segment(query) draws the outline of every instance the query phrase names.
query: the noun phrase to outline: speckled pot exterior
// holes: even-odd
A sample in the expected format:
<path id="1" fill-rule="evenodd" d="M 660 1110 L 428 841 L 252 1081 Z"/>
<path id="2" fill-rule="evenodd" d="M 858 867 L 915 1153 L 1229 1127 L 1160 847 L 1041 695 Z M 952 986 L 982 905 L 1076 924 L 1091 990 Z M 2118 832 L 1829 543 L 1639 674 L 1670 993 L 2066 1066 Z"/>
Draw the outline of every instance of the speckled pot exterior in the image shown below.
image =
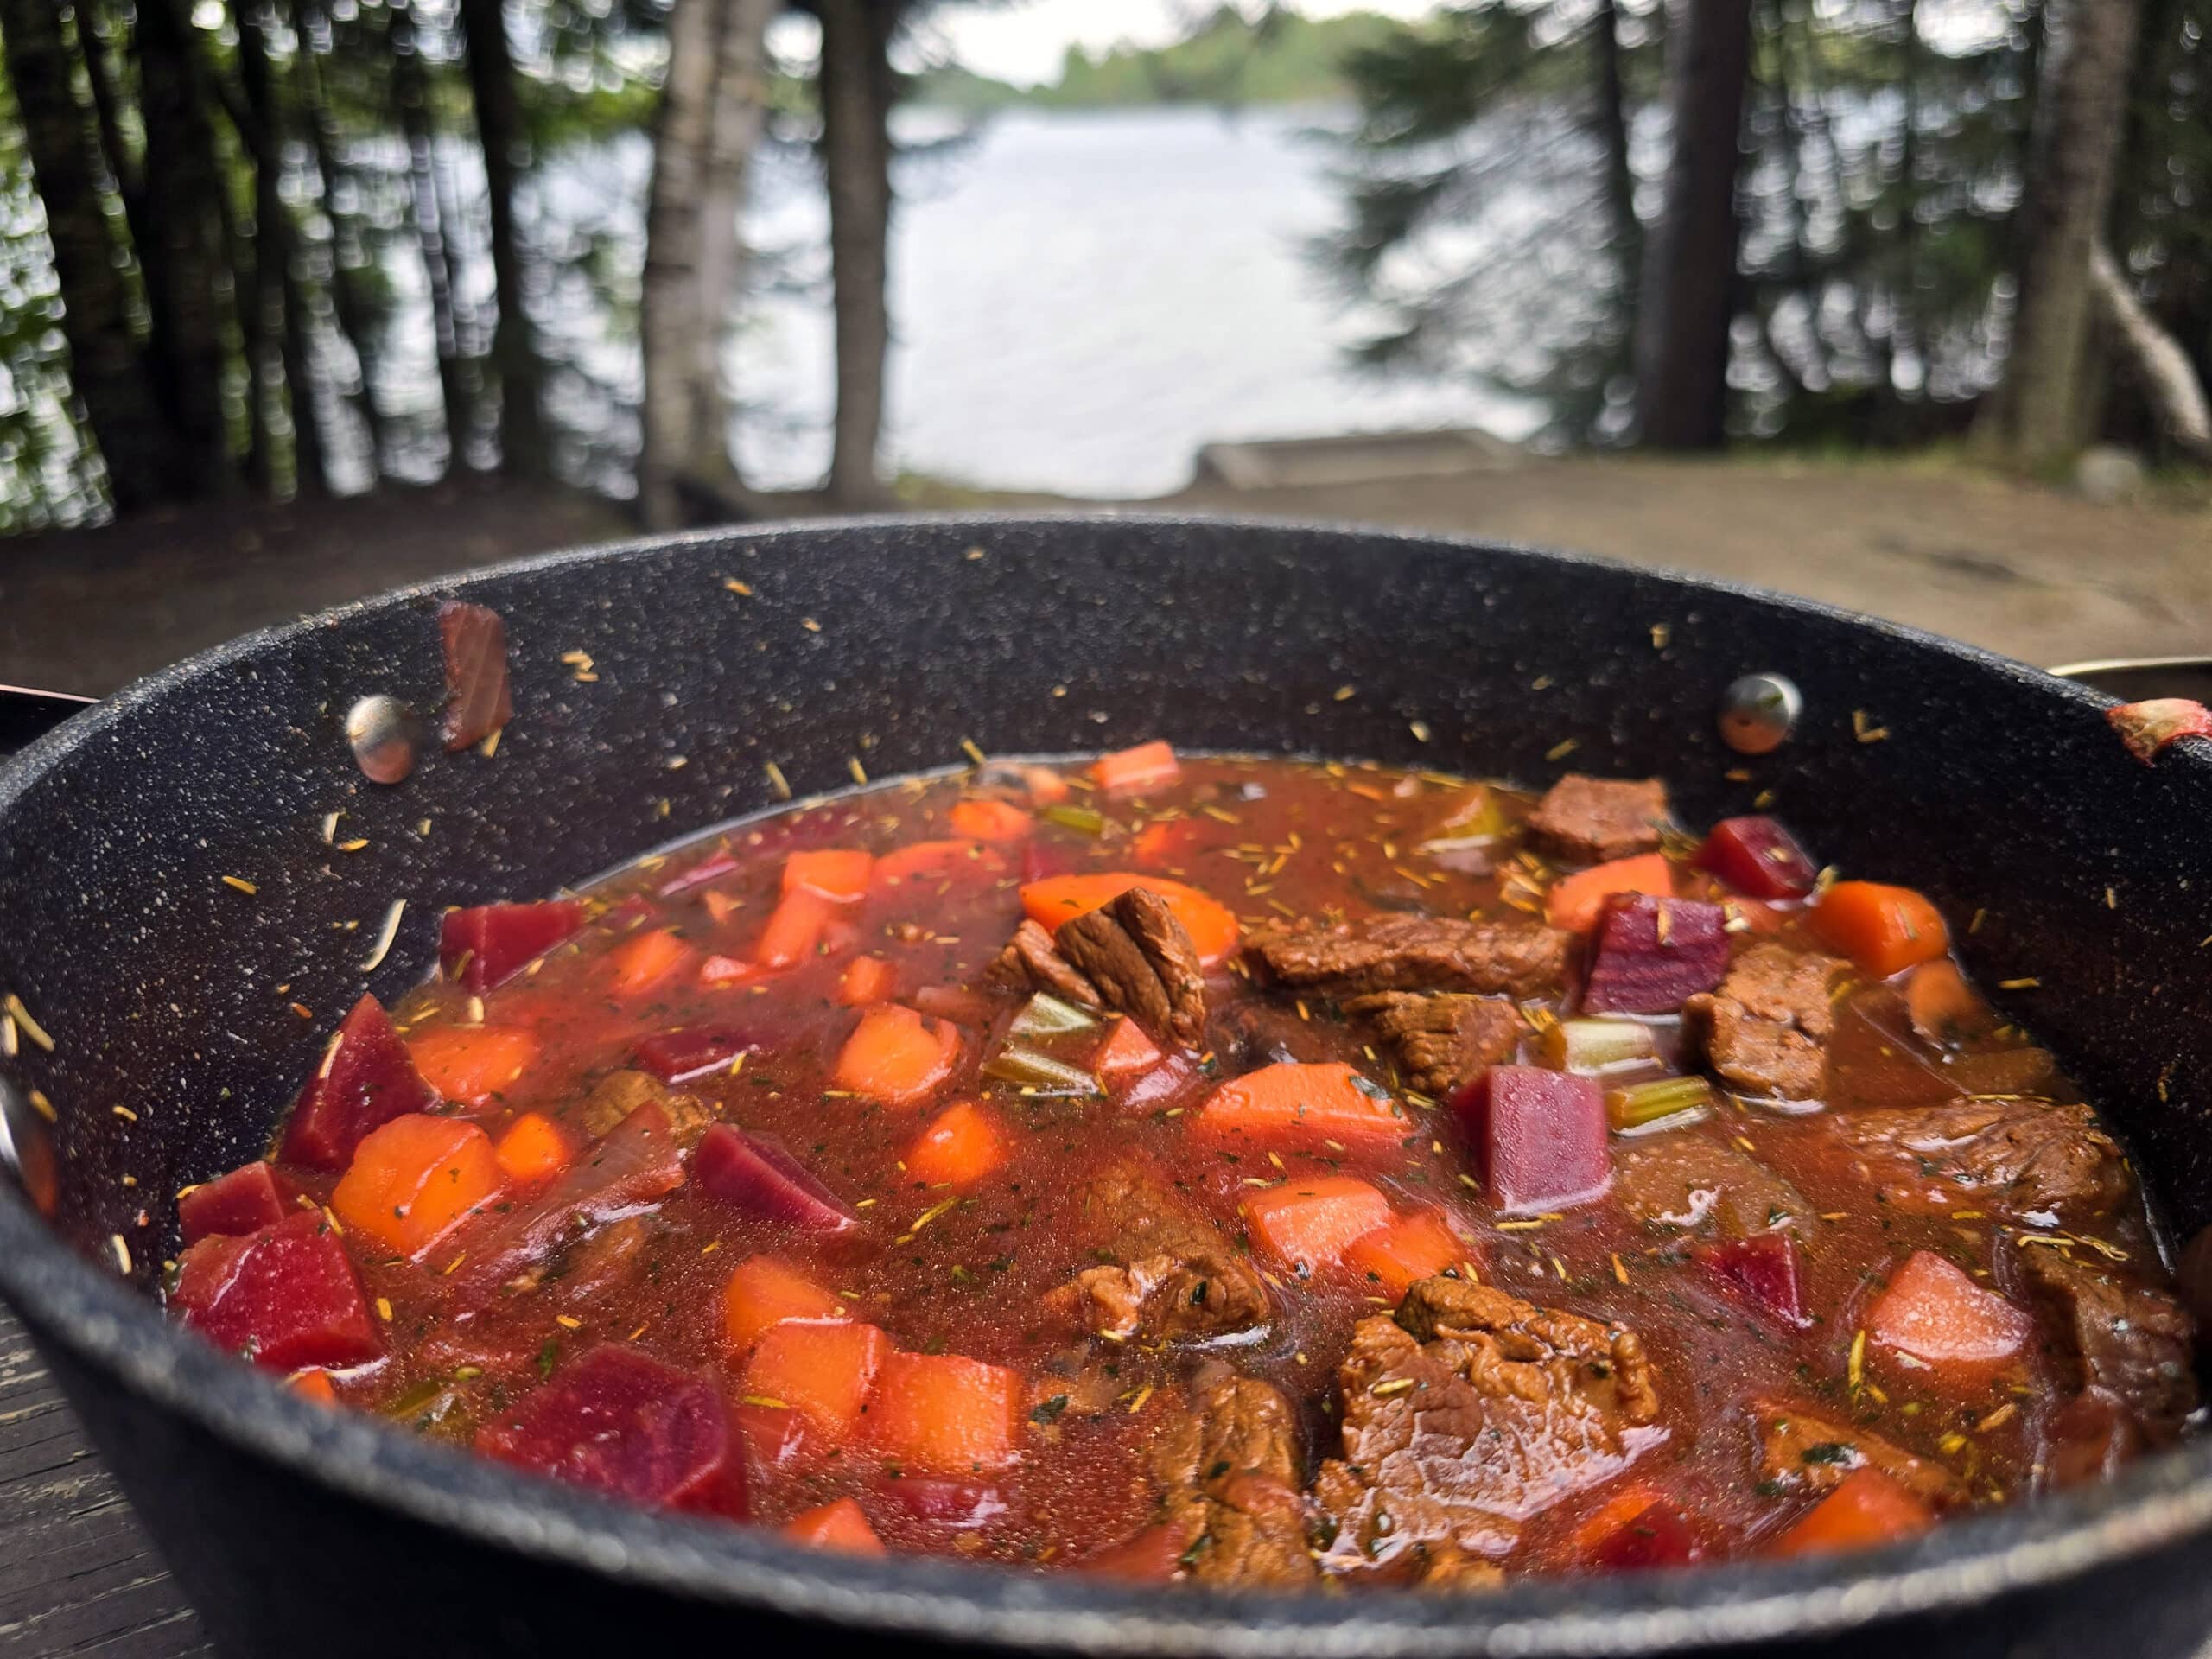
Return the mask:
<path id="1" fill-rule="evenodd" d="M 1168 1594 L 923 1561 L 830 1560 L 749 1532 L 622 1510 L 305 1403 L 164 1324 L 147 1293 L 174 1241 L 173 1192 L 256 1153 L 344 1009 L 365 989 L 394 999 L 431 965 L 442 906 L 539 893 L 773 801 L 770 762 L 802 793 L 843 786 L 854 756 L 875 777 L 957 762 L 963 738 L 999 753 L 1082 752 L 1158 735 L 1183 746 L 1369 758 L 1545 783 L 1565 769 L 1666 777 L 1688 823 L 1774 800 L 1853 874 L 1922 885 L 1957 916 L 1985 911 L 1964 954 L 1989 979 L 2037 979 L 2011 1001 L 2103 1103 L 2178 1231 L 2212 1220 L 2212 1034 L 2199 942 L 2212 931 L 2212 759 L 2189 745 L 2146 769 L 2109 732 L 2095 696 L 1987 655 L 1810 604 L 1552 555 L 1320 525 L 1099 516 L 856 521 L 751 530 L 565 554 L 398 594 L 238 641 L 144 682 L 62 727 L 0 772 L 0 979 L 55 1040 L 0 1059 L 11 1133 L 59 1172 L 52 1221 L 0 1182 L 0 1279 L 221 1644 L 233 1654 L 634 1652 L 685 1640 L 882 1651 L 946 1645 L 1052 1652 L 1364 1656 L 1632 1654 L 1784 1648 L 1802 1655 L 2185 1655 L 2212 1629 L 2212 1444 L 2147 1460 L 2111 1487 L 1970 1519 L 1866 1558 L 1518 1586 L 1479 1598 Z M 388 691 L 434 716 L 442 695 L 435 604 L 458 594 L 507 619 L 517 713 L 494 756 L 434 754 L 403 785 L 370 785 L 353 766 L 341 721 L 357 696 Z M 1790 676 L 1807 701 L 1797 736 L 1775 755 L 1747 761 L 1719 745 L 1712 716 L 1722 687 L 1760 669 Z M 407 899 L 395 944 L 372 972 L 361 967 L 391 903 Z M 324 842 L 330 812 L 368 846 L 349 855 Z M 60 1112 L 51 1132 L 22 1103 L 35 1088 Z"/>

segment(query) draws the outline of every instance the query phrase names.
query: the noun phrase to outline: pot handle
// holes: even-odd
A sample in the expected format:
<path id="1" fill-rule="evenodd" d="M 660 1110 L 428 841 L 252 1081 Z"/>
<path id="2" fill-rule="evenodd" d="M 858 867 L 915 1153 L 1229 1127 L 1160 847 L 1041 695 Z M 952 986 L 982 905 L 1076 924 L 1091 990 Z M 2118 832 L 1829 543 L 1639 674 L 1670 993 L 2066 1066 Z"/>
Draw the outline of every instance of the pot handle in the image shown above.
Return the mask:
<path id="1" fill-rule="evenodd" d="M 2051 675 L 2073 680 L 2127 702 L 2164 697 L 2183 697 L 2212 703 L 2212 657 L 2180 657 L 2107 659 L 2070 664 L 2050 668 Z"/>
<path id="2" fill-rule="evenodd" d="M 66 693 L 45 691 L 0 684 L 0 760 L 4 760 L 91 704 L 94 699 Z"/>

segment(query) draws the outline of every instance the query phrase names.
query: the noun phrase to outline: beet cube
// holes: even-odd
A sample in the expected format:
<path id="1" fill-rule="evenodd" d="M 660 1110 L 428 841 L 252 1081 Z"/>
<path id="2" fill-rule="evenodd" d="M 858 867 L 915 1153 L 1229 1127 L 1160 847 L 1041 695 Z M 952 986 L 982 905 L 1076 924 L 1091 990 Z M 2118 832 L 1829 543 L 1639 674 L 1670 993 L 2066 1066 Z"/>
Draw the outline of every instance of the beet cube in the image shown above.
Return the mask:
<path id="1" fill-rule="evenodd" d="M 416 1071 L 408 1052 L 377 999 L 365 994 L 341 1022 L 331 1050 L 296 1103 L 280 1147 L 283 1160 L 333 1171 L 346 1167 L 364 1135 L 393 1117 L 429 1109 L 437 1097 Z"/>
<path id="2" fill-rule="evenodd" d="M 1765 900 L 1801 897 L 1813 891 L 1819 873 L 1800 843 L 1776 819 L 1760 815 L 1727 818 L 1717 824 L 1693 857 L 1694 865 L 1717 876 L 1732 889 L 1748 897 Z"/>
<path id="3" fill-rule="evenodd" d="M 1598 1198 L 1610 1186 L 1611 1172 L 1602 1090 L 1594 1080 L 1530 1066 L 1494 1065 L 1452 1103 L 1468 1140 L 1474 1149 L 1493 1204 L 1504 1211 L 1529 1211 L 1560 1207 Z"/>
<path id="4" fill-rule="evenodd" d="M 1798 1254 L 1790 1235 L 1772 1232 L 1695 1249 L 1694 1259 L 1728 1286 L 1763 1310 L 1793 1327 L 1802 1328 L 1812 1323 L 1804 1305 Z"/>
<path id="5" fill-rule="evenodd" d="M 685 1027 L 652 1034 L 639 1040 L 635 1050 L 636 1066 L 671 1083 L 682 1082 L 723 1066 L 741 1053 L 756 1052 L 765 1046 L 757 1037 L 728 1027 Z"/>
<path id="6" fill-rule="evenodd" d="M 747 1510 L 745 1446 L 727 1403 L 713 1382 L 620 1344 L 604 1344 L 589 1351 L 475 1437 L 477 1451 L 524 1468 L 642 1505 L 741 1518 Z"/>
<path id="7" fill-rule="evenodd" d="M 1715 988 L 1726 973 L 1729 954 L 1725 912 L 1717 905 L 1636 893 L 1610 895 L 1599 913 L 1582 997 L 1583 1009 L 1593 1013 L 1667 1013 L 1675 1011 L 1689 995 Z"/>
<path id="8" fill-rule="evenodd" d="M 320 1211 L 298 1211 L 283 1221 L 246 1236 L 212 1235 L 185 1250 L 169 1305 L 188 1325 L 220 1346 L 274 1370 L 289 1371 L 308 1366 L 346 1367 L 378 1357 L 383 1345 L 358 1274 L 335 1232 Z"/>
<path id="9" fill-rule="evenodd" d="M 1703 1553 L 1682 1511 L 1666 1501 L 1658 1499 L 1609 1534 L 1589 1552 L 1588 1564 L 1600 1570 L 1630 1570 L 1687 1565 L 1700 1558 Z"/>
<path id="10" fill-rule="evenodd" d="M 505 633 L 503 620 L 487 607 L 465 601 L 448 601 L 440 604 L 438 618 L 444 654 L 447 700 L 444 719 L 444 742 L 448 753 L 463 750 L 503 727 L 512 717 Z"/>
<path id="11" fill-rule="evenodd" d="M 188 1246 L 211 1236 L 243 1236 L 282 1222 L 295 1211 L 290 1184 L 281 1179 L 268 1162 L 257 1160 L 186 1192 L 177 1202 L 183 1243 Z"/>
<path id="12" fill-rule="evenodd" d="M 876 1489 L 879 1495 L 918 1521 L 963 1530 L 979 1528 L 1006 1514 L 1010 1507 L 1003 1493 L 993 1484 L 970 1480 L 923 1477 L 893 1477 L 880 1480 Z"/>
<path id="13" fill-rule="evenodd" d="M 440 951 L 441 968 L 449 976 L 459 970 L 461 982 L 469 990 L 481 992 L 493 988 L 540 955 L 578 931 L 583 922 L 583 907 L 579 900 L 550 900 L 522 904 L 494 904 L 448 911 L 443 918 Z"/>
<path id="14" fill-rule="evenodd" d="M 781 1147 L 766 1136 L 749 1135 L 728 1124 L 716 1124 L 709 1129 L 692 1154 L 690 1179 L 703 1192 L 767 1218 L 819 1234 L 838 1234 L 858 1225 L 857 1215 Z"/>

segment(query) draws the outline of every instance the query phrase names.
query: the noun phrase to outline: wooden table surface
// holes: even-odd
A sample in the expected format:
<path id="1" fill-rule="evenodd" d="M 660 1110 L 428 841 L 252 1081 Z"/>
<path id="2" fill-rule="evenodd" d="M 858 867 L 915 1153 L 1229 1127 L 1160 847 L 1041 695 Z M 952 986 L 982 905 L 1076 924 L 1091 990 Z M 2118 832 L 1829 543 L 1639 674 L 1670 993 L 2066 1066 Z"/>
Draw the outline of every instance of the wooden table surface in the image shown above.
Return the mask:
<path id="1" fill-rule="evenodd" d="M 213 1654 L 196 1618 L 165 1569 L 111 1475 L 99 1459 L 13 1313 L 0 1305 L 0 1652 L 43 1656 L 94 1655 L 102 1659 L 177 1659 Z"/>

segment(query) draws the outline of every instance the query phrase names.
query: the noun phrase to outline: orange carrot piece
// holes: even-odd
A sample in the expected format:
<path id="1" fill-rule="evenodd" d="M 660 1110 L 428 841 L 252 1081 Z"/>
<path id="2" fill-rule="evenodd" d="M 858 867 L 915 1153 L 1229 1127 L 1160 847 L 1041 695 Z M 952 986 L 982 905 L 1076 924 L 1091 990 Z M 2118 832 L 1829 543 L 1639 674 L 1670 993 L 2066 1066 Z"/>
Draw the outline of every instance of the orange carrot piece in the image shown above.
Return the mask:
<path id="1" fill-rule="evenodd" d="M 495 1155 L 508 1181 L 518 1186 L 531 1186 L 548 1179 L 567 1167 L 573 1159 L 573 1151 L 562 1130 L 541 1113 L 529 1112 L 515 1119 L 499 1136 L 495 1145 Z"/>
<path id="2" fill-rule="evenodd" d="M 1028 836 L 1035 825 L 1033 815 L 1009 803 L 994 798 L 976 798 L 958 801 L 947 814 L 949 825 L 958 836 L 985 842 L 1006 843 L 1018 842 Z"/>
<path id="3" fill-rule="evenodd" d="M 1192 844 L 1197 827 L 1186 818 L 1156 820 L 1146 825 L 1131 841 L 1131 855 L 1139 864 L 1150 868 L 1164 867 L 1185 855 Z"/>
<path id="4" fill-rule="evenodd" d="M 1866 973 L 1883 979 L 1918 963 L 1946 955 L 1949 944 L 1948 931 L 1940 913 L 1923 894 L 1906 887 L 1866 881 L 1840 881 L 1829 887 L 1816 903 L 1810 915 L 1814 931 L 1827 945 L 1849 958 Z"/>
<path id="5" fill-rule="evenodd" d="M 1915 1031 L 1929 1041 L 1941 1044 L 1987 1033 L 1996 1023 L 1993 1014 L 1969 986 L 1956 964 L 1945 957 L 1922 963 L 1907 976 L 1905 990 L 1908 1015 Z"/>
<path id="6" fill-rule="evenodd" d="M 490 1026 L 440 1026 L 416 1032 L 408 1039 L 408 1051 L 420 1075 L 444 1099 L 480 1107 L 517 1081 L 536 1057 L 538 1043 L 531 1033 L 520 1028 Z"/>
<path id="7" fill-rule="evenodd" d="M 754 962 L 764 969 L 789 969 L 814 954 L 838 902 L 825 896 L 810 886 L 799 886 L 786 893 L 772 913 L 754 949 Z"/>
<path id="8" fill-rule="evenodd" d="M 787 856 L 782 876 L 782 893 L 787 896 L 803 889 L 810 890 L 835 903 L 855 903 L 867 897 L 875 861 L 873 855 L 860 849 L 818 849 L 794 852 Z"/>
<path id="9" fill-rule="evenodd" d="M 995 850 L 979 842 L 964 839 L 943 839 L 914 842 L 876 860 L 873 882 L 880 888 L 963 874 L 995 875 L 1005 870 L 1005 861 Z"/>
<path id="10" fill-rule="evenodd" d="M 1916 1251 L 1897 1272 L 1866 1314 L 1865 1329 L 1873 1348 L 1903 1355 L 1955 1382 L 1978 1383 L 2020 1351 L 2035 1332 L 2032 1317 L 2002 1295 L 1983 1287 L 1948 1260 L 1929 1250 Z M 1928 1373 L 1916 1369 L 1911 1375 L 1924 1378 Z"/>
<path id="11" fill-rule="evenodd" d="M 1785 1557 L 1875 1547 L 1910 1536 L 1933 1526 L 1936 1518 L 1928 1507 L 1899 1484 L 1872 1466 L 1862 1466 L 1847 1476 L 1822 1501 L 1774 1542 L 1771 1553 Z"/>
<path id="12" fill-rule="evenodd" d="M 1631 1481 L 1588 1514 L 1573 1530 L 1568 1538 L 1568 1545 L 1578 1560 L 1587 1556 L 1625 1526 L 1635 1521 L 1662 1496 L 1656 1488 L 1641 1481 Z"/>
<path id="13" fill-rule="evenodd" d="M 663 928 L 641 931 L 609 951 L 607 959 L 613 970 L 612 988 L 616 995 L 626 997 L 642 995 L 667 981 L 697 956 L 674 930 Z"/>
<path id="14" fill-rule="evenodd" d="M 1344 1253 L 1346 1264 L 1376 1287 L 1378 1294 L 1401 1299 L 1412 1284 L 1473 1259 L 1474 1247 L 1459 1237 L 1439 1211 L 1422 1210 L 1395 1218 L 1352 1243 Z"/>
<path id="15" fill-rule="evenodd" d="M 893 1105 L 921 1104 L 950 1077 L 961 1051 L 958 1029 L 949 1023 L 928 1020 L 911 1008 L 893 1002 L 868 1008 L 837 1056 L 832 1072 L 837 1087 Z"/>
<path id="16" fill-rule="evenodd" d="M 293 1373 L 286 1380 L 286 1386 L 296 1395 L 321 1405 L 334 1406 L 340 1402 L 328 1371 L 317 1368 L 311 1368 Z"/>
<path id="17" fill-rule="evenodd" d="M 1393 1097 L 1344 1063 L 1307 1064 L 1284 1062 L 1266 1066 L 1219 1085 L 1201 1107 L 1198 1122 L 1205 1129 L 1218 1135 L 1248 1135 L 1270 1142 L 1294 1142 L 1319 1147 L 1329 1141 L 1369 1151 L 1402 1141 L 1415 1128 Z"/>
<path id="18" fill-rule="evenodd" d="M 990 1113 L 973 1101 L 961 1101 L 946 1109 L 925 1128 L 903 1156 L 908 1175 L 929 1185 L 969 1186 L 984 1179 L 1005 1163 L 1009 1154 L 1006 1135 Z"/>
<path id="19" fill-rule="evenodd" d="M 1051 931 L 1074 917 L 1106 905 L 1128 888 L 1141 886 L 1164 900 L 1186 931 L 1204 964 L 1211 967 L 1226 961 L 1237 947 L 1238 928 L 1234 914 L 1211 897 L 1184 883 L 1135 871 L 1062 875 L 1026 884 L 1020 889 L 1021 903 L 1027 916 Z"/>
<path id="20" fill-rule="evenodd" d="M 887 959 L 868 955 L 853 957 L 842 972 L 836 1000 L 842 1006 L 855 1007 L 886 1001 L 896 991 L 897 968 Z"/>
<path id="21" fill-rule="evenodd" d="M 1180 776 L 1179 764 L 1171 745 L 1165 741 L 1154 741 L 1101 755 L 1091 769 L 1094 780 L 1104 791 L 1129 792 L 1172 785 Z"/>
<path id="22" fill-rule="evenodd" d="M 1042 766 L 1027 766 L 1021 769 L 1020 776 L 1033 804 L 1039 806 L 1056 804 L 1067 800 L 1072 787 L 1061 774 L 1052 768 Z"/>
<path id="23" fill-rule="evenodd" d="M 460 1119 L 409 1113 L 388 1121 L 364 1138 L 332 1195 L 331 1208 L 345 1227 L 410 1259 L 418 1259 L 474 1211 L 497 1196 L 504 1187 L 503 1172 L 489 1137 L 477 1125 Z"/>
<path id="24" fill-rule="evenodd" d="M 840 1320 L 849 1316 L 845 1303 L 791 1267 L 773 1257 L 759 1255 L 737 1264 L 726 1282 L 723 1296 L 723 1333 L 726 1350 L 734 1358 L 747 1354 L 767 1331 L 790 1319 L 819 1322 Z"/>
<path id="25" fill-rule="evenodd" d="M 1020 1456 L 1015 1420 L 1026 1389 L 1020 1375 L 1010 1370 L 958 1356 L 895 1353 L 886 1356 L 868 1413 L 870 1441 L 880 1454 L 912 1473 L 963 1474 L 1006 1467 Z"/>
<path id="26" fill-rule="evenodd" d="M 875 1325 L 843 1321 L 787 1320 L 772 1326 L 760 1338 L 743 1373 L 741 1391 L 746 1402 L 784 1407 L 798 1413 L 835 1444 L 848 1440 L 860 1424 L 881 1367 L 891 1355 L 890 1339 Z"/>
<path id="27" fill-rule="evenodd" d="M 1391 1215 L 1387 1198 L 1370 1183 L 1348 1177 L 1294 1178 L 1284 1185 L 1252 1192 L 1242 1204 L 1255 1252 L 1281 1268 L 1303 1275 L 1340 1262 L 1351 1244 L 1389 1224 Z"/>
<path id="28" fill-rule="evenodd" d="M 781 1530 L 785 1537 L 810 1547 L 841 1553 L 866 1555 L 883 1555 L 886 1550 L 855 1499 L 849 1496 L 802 1512 L 785 1522 Z"/>
<path id="29" fill-rule="evenodd" d="M 1134 1021 L 1125 1017 L 1117 1020 L 1092 1058 L 1092 1069 L 1102 1077 L 1108 1078 L 1147 1071 L 1162 1062 L 1163 1053 Z"/>
<path id="30" fill-rule="evenodd" d="M 1673 876 L 1665 855 L 1654 852 L 1610 861 L 1560 878 L 1550 889 L 1547 900 L 1547 916 L 1552 925 L 1570 931 L 1586 931 L 1596 922 L 1606 898 L 1616 893 L 1643 893 L 1663 897 L 1673 895 Z"/>

